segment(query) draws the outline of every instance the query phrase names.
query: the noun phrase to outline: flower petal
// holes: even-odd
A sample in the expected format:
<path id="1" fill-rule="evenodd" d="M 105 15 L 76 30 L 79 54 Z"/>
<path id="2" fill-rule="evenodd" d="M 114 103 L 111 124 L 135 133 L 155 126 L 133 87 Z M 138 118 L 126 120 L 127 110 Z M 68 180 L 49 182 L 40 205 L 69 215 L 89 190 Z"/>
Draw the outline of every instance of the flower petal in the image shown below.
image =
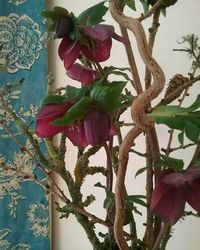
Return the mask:
<path id="1" fill-rule="evenodd" d="M 110 38 L 107 39 L 103 41 L 97 40 L 92 40 L 90 45 L 82 45 L 81 47 L 81 51 L 83 54 L 85 56 L 90 60 L 94 62 L 101 62 L 107 60 L 110 56 L 110 52 L 112 45 L 112 39 Z"/>
<path id="2" fill-rule="evenodd" d="M 49 137 L 51 137 L 63 131 L 66 128 L 63 126 L 56 126 L 51 123 L 58 118 L 62 117 L 72 105 L 72 103 L 70 102 L 65 102 L 65 103 L 61 105 L 57 104 L 49 104 L 42 107 L 39 112 L 37 116 L 36 125 L 36 134 L 40 137 L 44 138 Z"/>
<path id="3" fill-rule="evenodd" d="M 82 30 L 83 34 L 89 37 L 90 39 L 95 40 L 103 41 L 107 39 L 112 37 L 113 36 L 115 32 L 114 31 L 114 27 L 110 25 L 106 25 L 100 24 L 102 25 L 98 25 L 94 27 L 83 27 Z"/>
<path id="4" fill-rule="evenodd" d="M 93 146 L 106 144 L 105 143 L 106 141 L 110 139 L 110 120 L 107 114 L 96 110 L 94 110 L 87 114 L 84 121 L 84 125 L 86 138 L 89 144 Z"/>
<path id="5" fill-rule="evenodd" d="M 190 183 L 188 183 L 184 190 L 184 195 L 186 196 L 184 196 L 186 200 L 191 206 L 193 208 L 199 213 L 200 213 L 200 178 L 196 179 Z"/>
<path id="6" fill-rule="evenodd" d="M 99 78 L 100 76 L 99 72 L 95 70 L 93 70 L 82 65 L 77 63 L 75 63 L 68 69 L 67 74 L 68 76 L 73 79 L 81 82 L 83 87 L 84 87 L 88 86 L 91 82 Z"/>
<path id="7" fill-rule="evenodd" d="M 185 201 L 183 197 L 182 189 L 179 186 L 178 188 L 173 185 L 166 184 L 163 180 L 163 179 L 168 173 L 164 171 L 164 172 L 159 179 L 156 184 L 155 190 L 153 191 L 152 198 L 150 206 L 150 209 L 154 212 L 156 216 L 162 220 L 163 222 L 173 224 L 183 215 L 185 205 Z"/>
<path id="8" fill-rule="evenodd" d="M 63 38 L 60 44 L 58 51 L 59 55 L 62 61 L 63 59 L 64 61 L 64 65 L 67 70 L 69 69 L 69 68 L 75 61 L 79 56 L 81 47 L 80 43 L 76 40 L 73 40 L 68 37 L 64 37 L 66 38 Z"/>
<path id="9" fill-rule="evenodd" d="M 69 33 L 72 29 L 73 28 L 73 24 L 71 20 L 68 16 L 62 16 L 59 18 L 58 19 L 56 23 L 56 34 L 57 38 L 62 38 L 69 34 Z"/>
<path id="10" fill-rule="evenodd" d="M 78 122 L 70 126 L 67 126 L 64 132 L 65 132 L 66 135 L 75 146 L 84 147 L 85 147 L 89 144 L 88 143 L 86 139 L 85 133 L 84 126 L 83 122 Z"/>

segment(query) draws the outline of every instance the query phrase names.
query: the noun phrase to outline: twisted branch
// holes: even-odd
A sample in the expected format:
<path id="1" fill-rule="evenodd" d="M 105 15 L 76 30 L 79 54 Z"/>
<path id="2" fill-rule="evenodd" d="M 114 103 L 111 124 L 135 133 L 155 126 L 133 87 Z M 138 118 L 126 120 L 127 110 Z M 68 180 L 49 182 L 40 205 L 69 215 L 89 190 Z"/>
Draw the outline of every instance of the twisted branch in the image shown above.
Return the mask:
<path id="1" fill-rule="evenodd" d="M 121 0 L 109 0 L 109 6 L 111 14 L 117 23 L 123 27 L 131 31 L 135 36 L 139 52 L 142 59 L 147 68 L 151 72 L 154 81 L 150 87 L 140 94 L 132 104 L 131 110 L 131 114 L 132 118 L 136 125 L 135 127 L 131 129 L 124 139 L 120 147 L 119 158 L 119 165 L 115 192 L 116 190 L 116 213 L 114 227 L 114 231 L 116 240 L 118 245 L 121 250 L 128 250 L 128 245 L 124 237 L 123 232 L 124 208 L 124 184 L 127 165 L 128 161 L 128 157 L 129 151 L 133 144 L 135 139 L 144 131 L 148 130 L 149 128 L 153 126 L 153 121 L 146 114 L 146 110 L 152 100 L 156 98 L 161 92 L 164 87 L 165 81 L 165 77 L 163 71 L 154 58 L 153 58 L 149 49 L 147 41 L 143 27 L 138 19 L 130 17 L 125 16 L 120 9 Z"/>

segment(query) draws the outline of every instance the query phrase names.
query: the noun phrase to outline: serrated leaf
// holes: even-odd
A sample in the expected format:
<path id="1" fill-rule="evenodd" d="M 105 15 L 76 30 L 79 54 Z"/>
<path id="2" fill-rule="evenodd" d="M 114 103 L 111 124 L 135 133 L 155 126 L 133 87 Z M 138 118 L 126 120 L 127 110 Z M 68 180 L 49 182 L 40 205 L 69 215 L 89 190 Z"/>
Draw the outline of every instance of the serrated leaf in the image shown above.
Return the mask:
<path id="1" fill-rule="evenodd" d="M 71 124 L 78 120 L 82 119 L 85 115 L 87 111 L 88 106 L 92 103 L 92 99 L 88 97 L 83 97 L 74 105 L 66 112 L 64 116 L 60 118 L 53 121 L 53 124 L 58 126 L 62 126 Z"/>
<path id="2" fill-rule="evenodd" d="M 87 26 L 92 26 L 90 27 L 97 25 L 103 21 L 103 17 L 106 13 L 108 9 L 108 8 L 104 6 L 105 1 L 103 1 L 89 8 L 83 12 L 78 16 L 79 21 L 80 19 L 81 24 L 83 24 Z"/>
<path id="3" fill-rule="evenodd" d="M 79 100 L 80 99 L 86 94 L 87 90 L 86 88 L 78 88 L 68 85 L 66 88 L 66 98 L 69 99 Z"/>
<path id="4" fill-rule="evenodd" d="M 162 154 L 160 154 L 160 155 L 162 159 L 166 165 L 167 166 L 171 168 L 172 168 L 177 171 L 181 171 L 183 169 L 184 165 L 184 163 L 182 159 L 179 159 L 166 156 Z"/>
<path id="5" fill-rule="evenodd" d="M 121 103 L 120 102 L 120 98 L 119 98 L 122 91 L 126 84 L 125 82 L 113 82 L 111 83 L 106 85 L 98 84 L 94 85 L 90 92 L 90 96 L 95 102 L 99 109 L 104 112 L 110 112 L 119 107 Z"/>
<path id="6" fill-rule="evenodd" d="M 64 102 L 65 98 L 63 96 L 53 95 L 49 95 L 45 97 L 42 101 L 42 107 L 43 105 L 52 104 L 62 104 Z"/>
<path id="7" fill-rule="evenodd" d="M 188 120 L 188 121 L 185 122 L 185 133 L 188 138 L 192 141 L 196 143 L 198 142 L 200 132 L 200 128 L 195 124 L 192 122 Z"/>

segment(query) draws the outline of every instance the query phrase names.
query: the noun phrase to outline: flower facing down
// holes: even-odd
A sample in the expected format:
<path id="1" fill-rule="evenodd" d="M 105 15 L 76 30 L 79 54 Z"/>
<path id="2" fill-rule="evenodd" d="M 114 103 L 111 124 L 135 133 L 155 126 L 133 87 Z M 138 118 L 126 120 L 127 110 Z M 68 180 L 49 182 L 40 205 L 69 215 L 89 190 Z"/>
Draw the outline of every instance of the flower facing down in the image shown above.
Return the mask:
<path id="1" fill-rule="evenodd" d="M 115 132 L 111 123 L 111 121 L 109 117 L 106 113 L 101 112 L 97 110 L 93 110 L 87 114 L 84 120 L 84 126 L 86 139 L 90 145 L 94 146 L 101 145 L 105 144 L 110 138 L 111 136 L 115 134 Z"/>
<path id="2" fill-rule="evenodd" d="M 107 60 L 110 56 L 110 52 L 112 44 L 112 38 L 113 38 L 121 42 L 126 43 L 126 40 L 119 36 L 114 32 L 114 27 L 110 25 L 103 25 L 99 24 L 99 25 L 89 28 L 90 27 L 85 27 L 81 29 L 82 36 L 87 40 L 87 44 L 80 41 L 76 39 L 72 40 L 68 34 L 62 40 L 59 47 L 58 51 L 60 58 L 64 61 L 64 65 L 67 71 L 71 67 L 75 60 L 83 55 L 92 61 L 98 63 Z"/>
<path id="3" fill-rule="evenodd" d="M 71 101 L 67 101 L 62 104 L 48 104 L 43 106 L 40 110 L 37 116 L 36 125 L 36 134 L 40 137 L 44 138 L 49 137 L 51 137 L 65 130 L 66 126 L 57 126 L 52 124 L 53 121 L 63 116 L 73 104 L 72 103 Z"/>
<path id="4" fill-rule="evenodd" d="M 153 192 L 152 197 L 150 208 L 155 214 L 159 218 L 166 223 L 173 224 L 177 222 L 181 217 L 183 215 L 186 202 L 188 202 L 193 209 L 200 213 L 200 169 L 196 169 L 192 168 L 194 169 L 189 169 L 184 172 L 176 172 L 172 169 L 164 170 L 156 184 L 155 189 Z"/>
<path id="5" fill-rule="evenodd" d="M 91 69 L 80 64 L 76 63 L 74 63 L 67 71 L 67 75 L 71 78 L 80 82 L 81 82 L 82 87 L 86 87 L 92 82 L 100 78 L 100 75 L 98 71 L 94 70 Z"/>

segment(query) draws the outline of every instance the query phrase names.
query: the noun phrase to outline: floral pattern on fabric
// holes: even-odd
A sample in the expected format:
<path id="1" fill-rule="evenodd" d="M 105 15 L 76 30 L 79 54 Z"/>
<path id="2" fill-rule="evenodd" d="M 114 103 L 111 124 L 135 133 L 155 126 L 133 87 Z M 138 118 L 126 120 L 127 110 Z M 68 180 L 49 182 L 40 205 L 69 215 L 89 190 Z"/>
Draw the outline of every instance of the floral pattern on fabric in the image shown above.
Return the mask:
<path id="1" fill-rule="evenodd" d="M 33 154 L 32 147 L 25 136 L 19 132 L 14 125 L 13 118 L 5 112 L 0 104 L 0 121 L 4 121 L 8 129 L 12 131 L 21 145 L 11 138 L 0 122 L 0 209 L 0 250 L 50 250 L 49 219 L 49 198 L 41 185 L 34 183 L 34 178 L 40 179 L 43 183 L 48 184 L 46 177 L 40 170 L 36 161 L 30 156 Z M 45 7 L 45 0 L 38 0 L 36 5 L 33 1 L 19 0 L 2 0 L 0 4 L 0 87 L 18 82 L 24 78 L 24 84 L 7 92 L 3 96 L 3 101 L 7 103 L 12 111 L 17 114 L 27 125 L 30 129 L 34 127 L 35 117 L 38 112 L 41 100 L 45 94 L 46 90 L 47 76 L 48 72 L 47 67 L 47 53 L 45 40 L 47 40 L 46 28 L 40 13 Z M 26 150 L 22 150 L 25 146 Z"/>
<path id="2" fill-rule="evenodd" d="M 16 5 L 24 4 L 23 3 L 27 0 L 7 0 L 9 4 L 10 3 Z"/>
<path id="3" fill-rule="evenodd" d="M 7 72 L 12 73 L 19 71 L 17 70 L 25 69 L 30 70 L 35 62 L 35 60 L 39 58 L 39 52 L 42 48 L 41 41 L 41 32 L 37 23 L 34 22 L 30 17 L 25 14 L 20 16 L 15 13 L 11 13 L 8 17 L 6 16 L 0 16 L 0 43 L 2 47 L 0 51 L 0 57 L 2 62 L 6 62 L 7 66 L 6 68 Z"/>

